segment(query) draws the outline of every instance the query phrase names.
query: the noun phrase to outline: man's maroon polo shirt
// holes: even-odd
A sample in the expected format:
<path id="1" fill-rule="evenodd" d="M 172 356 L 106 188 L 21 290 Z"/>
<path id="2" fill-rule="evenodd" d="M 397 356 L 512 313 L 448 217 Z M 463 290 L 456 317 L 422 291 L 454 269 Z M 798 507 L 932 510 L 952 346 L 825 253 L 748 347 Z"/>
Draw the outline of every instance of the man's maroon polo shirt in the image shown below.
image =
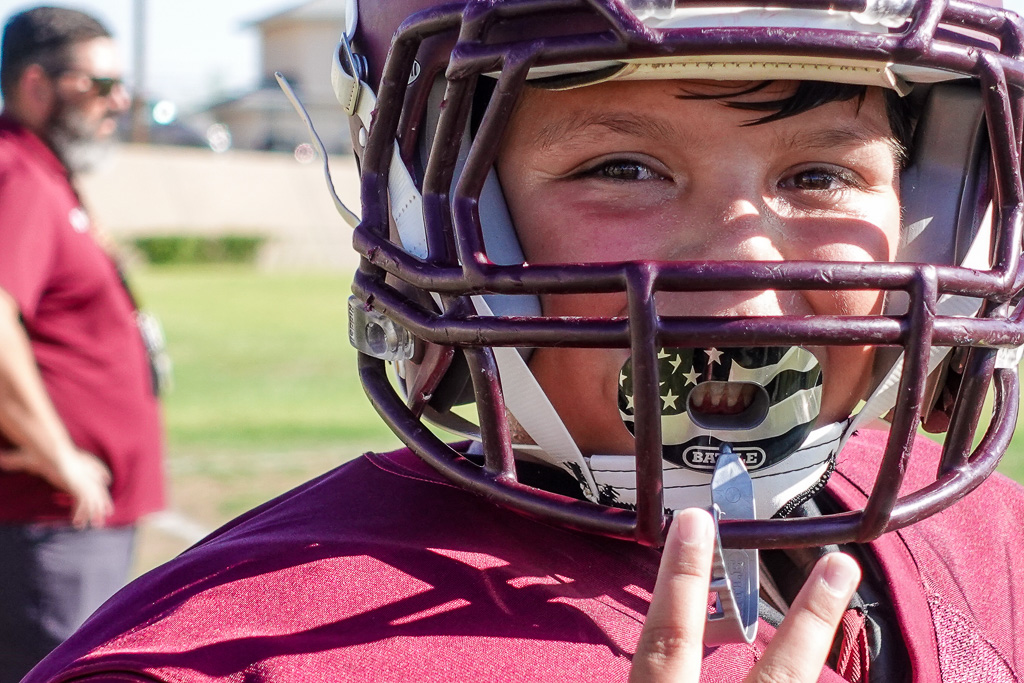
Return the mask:
<path id="1" fill-rule="evenodd" d="M 64 166 L 42 140 L 9 118 L 0 115 L 0 287 L 16 301 L 48 394 L 75 444 L 105 460 L 114 475 L 111 490 L 115 508 L 108 525 L 132 524 L 140 515 L 163 507 L 162 443 L 159 410 L 153 392 L 146 353 L 135 323 L 134 306 L 110 258 L 93 239 L 88 217 L 68 179 Z M 67 521 L 71 499 L 39 478 L 23 474 L 0 472 L 0 522 Z"/>

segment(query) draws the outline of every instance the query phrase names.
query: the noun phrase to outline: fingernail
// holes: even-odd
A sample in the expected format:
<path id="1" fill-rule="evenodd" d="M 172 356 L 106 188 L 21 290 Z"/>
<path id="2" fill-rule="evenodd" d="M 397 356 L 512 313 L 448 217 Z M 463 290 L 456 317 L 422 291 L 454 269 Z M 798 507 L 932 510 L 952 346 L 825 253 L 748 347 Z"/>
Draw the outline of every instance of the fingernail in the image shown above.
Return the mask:
<path id="1" fill-rule="evenodd" d="M 710 517 L 702 511 L 693 509 L 675 511 L 673 524 L 676 528 L 676 534 L 682 543 L 688 545 L 704 545 L 711 535 L 710 524 Z"/>
<path id="2" fill-rule="evenodd" d="M 836 554 L 825 557 L 825 563 L 822 574 L 822 579 L 828 588 L 838 595 L 845 595 L 853 591 L 860 578 L 860 573 L 857 567 L 853 562 L 845 560 Z"/>

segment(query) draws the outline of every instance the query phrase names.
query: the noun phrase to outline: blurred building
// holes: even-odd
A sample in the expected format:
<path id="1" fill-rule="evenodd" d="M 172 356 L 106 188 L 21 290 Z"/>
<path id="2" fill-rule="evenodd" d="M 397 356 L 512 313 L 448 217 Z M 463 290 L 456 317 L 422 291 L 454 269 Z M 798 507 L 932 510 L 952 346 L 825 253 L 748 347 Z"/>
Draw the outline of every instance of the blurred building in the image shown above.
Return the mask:
<path id="1" fill-rule="evenodd" d="M 233 148 L 259 150 L 294 151 L 297 146 L 309 140 L 305 126 L 277 84 L 273 73 L 281 72 L 296 91 L 310 115 L 320 136 L 330 153 L 350 151 L 348 127 L 331 87 L 331 59 L 344 27 L 344 3 L 337 0 L 312 0 L 295 7 L 252 22 L 260 37 L 262 82 L 255 90 L 213 105 L 204 113 L 228 127 Z"/>
<path id="2" fill-rule="evenodd" d="M 149 101 L 149 144 L 125 144 L 103 167 L 80 178 L 83 193 L 98 224 L 126 244 L 139 237 L 182 235 L 213 237 L 232 235 L 262 237 L 267 241 L 257 260 L 265 268 L 306 268 L 353 269 L 356 257 L 351 247 L 351 231 L 338 215 L 308 140 L 307 128 L 273 78 L 275 70 L 285 74 L 303 101 L 329 151 L 337 156 L 330 162 L 336 190 L 348 207 L 359 207 L 359 181 L 348 137 L 348 124 L 330 86 L 331 59 L 344 26 L 343 0 L 314 0 L 248 24 L 260 33 L 262 84 L 251 92 L 181 116 L 170 101 Z M 265 154 L 266 149 L 289 154 Z"/>

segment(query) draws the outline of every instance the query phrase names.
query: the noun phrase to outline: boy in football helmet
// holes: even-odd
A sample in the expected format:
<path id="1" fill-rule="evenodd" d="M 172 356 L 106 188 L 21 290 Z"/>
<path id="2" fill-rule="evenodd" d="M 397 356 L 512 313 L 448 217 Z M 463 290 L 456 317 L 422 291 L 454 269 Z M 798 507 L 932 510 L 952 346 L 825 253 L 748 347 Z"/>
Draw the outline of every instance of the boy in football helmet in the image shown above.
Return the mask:
<path id="1" fill-rule="evenodd" d="M 334 71 L 335 88 L 351 128 L 363 186 L 360 215 L 338 202 L 363 259 L 354 281 L 349 330 L 369 398 L 410 450 L 365 456 L 244 516 L 122 593 L 28 680 L 117 675 L 119 680 L 216 680 L 234 677 L 489 680 L 622 678 L 632 665 L 636 680 L 1001 681 L 1019 678 L 1024 657 L 1024 569 L 1012 561 L 1024 502 L 1020 486 L 992 474 L 1017 419 L 1017 349 L 1022 343 L 1021 208 L 1022 23 L 1013 13 L 971 2 L 810 0 L 775 3 L 650 0 L 484 0 L 440 4 L 432 0 L 351 1 Z M 984 434 L 975 440 L 989 386 L 996 394 Z M 945 434 L 942 446 L 915 436 L 921 426 Z M 448 445 L 435 428 L 466 437 Z"/>

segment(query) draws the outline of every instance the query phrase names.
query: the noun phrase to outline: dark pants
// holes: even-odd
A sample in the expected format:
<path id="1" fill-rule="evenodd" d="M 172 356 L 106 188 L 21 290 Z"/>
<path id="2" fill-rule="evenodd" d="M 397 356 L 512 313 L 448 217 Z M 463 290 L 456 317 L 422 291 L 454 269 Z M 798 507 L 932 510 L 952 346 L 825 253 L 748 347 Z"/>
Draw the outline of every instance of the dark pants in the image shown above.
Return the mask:
<path id="1" fill-rule="evenodd" d="M 71 634 L 89 615 L 126 582 L 131 566 L 135 533 L 135 527 L 76 530 L 68 526 L 34 525 L 0 525 L 0 683 L 16 683 L 39 661 Z"/>

